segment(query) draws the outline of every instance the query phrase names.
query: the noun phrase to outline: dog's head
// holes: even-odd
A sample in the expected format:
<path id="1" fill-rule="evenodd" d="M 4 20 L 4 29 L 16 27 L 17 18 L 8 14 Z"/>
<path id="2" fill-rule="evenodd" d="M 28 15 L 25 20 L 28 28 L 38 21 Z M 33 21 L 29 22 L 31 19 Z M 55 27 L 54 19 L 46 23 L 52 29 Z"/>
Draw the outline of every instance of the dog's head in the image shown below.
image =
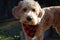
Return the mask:
<path id="1" fill-rule="evenodd" d="M 12 11 L 14 16 L 18 19 L 20 19 L 20 22 L 31 25 L 35 25 L 39 23 L 40 22 L 42 18 L 44 13 L 43 12 L 43 11 L 40 6 L 39 3 L 33 0 L 22 0 L 24 1 L 20 1 L 18 5 L 19 6 L 14 7 Z"/>

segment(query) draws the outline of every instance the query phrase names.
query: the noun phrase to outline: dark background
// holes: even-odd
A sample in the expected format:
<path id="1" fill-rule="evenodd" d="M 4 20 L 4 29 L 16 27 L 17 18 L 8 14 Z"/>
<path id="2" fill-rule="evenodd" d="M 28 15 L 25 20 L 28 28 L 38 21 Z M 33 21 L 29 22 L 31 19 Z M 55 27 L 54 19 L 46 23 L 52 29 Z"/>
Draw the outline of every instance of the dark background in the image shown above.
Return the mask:
<path id="1" fill-rule="evenodd" d="M 17 5 L 19 1 L 22 1 L 20 0 L 0 0 L 0 22 L 3 22 L 7 19 L 13 18 L 12 13 L 12 8 Z M 60 0 L 35 0 L 39 2 L 39 3 L 42 7 L 55 6 L 60 5 Z"/>
<path id="2" fill-rule="evenodd" d="M 12 14 L 12 8 L 17 5 L 19 1 L 22 1 L 20 0 L 0 0 L 0 24 L 3 23 L 7 22 L 8 21 L 14 20 L 15 19 Z M 38 1 L 41 6 L 44 7 L 55 6 L 59 6 L 60 4 L 60 0 L 35 0 Z M 45 32 L 45 39 L 50 38 L 50 39 L 53 38 L 55 39 L 56 38 L 59 40 L 60 38 L 60 36 L 56 33 L 55 29 L 51 27 L 50 29 Z M 11 29 L 10 28 L 10 30 L 11 30 Z M 15 30 L 15 29 L 14 28 L 14 30 Z"/>

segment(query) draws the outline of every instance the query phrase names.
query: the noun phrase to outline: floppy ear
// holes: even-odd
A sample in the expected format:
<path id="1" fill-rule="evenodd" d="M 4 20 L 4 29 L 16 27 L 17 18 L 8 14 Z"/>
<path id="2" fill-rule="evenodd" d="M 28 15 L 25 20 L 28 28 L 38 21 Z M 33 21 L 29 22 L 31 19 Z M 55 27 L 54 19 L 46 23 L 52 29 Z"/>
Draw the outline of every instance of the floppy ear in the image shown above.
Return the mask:
<path id="1" fill-rule="evenodd" d="M 42 15 L 42 10 L 40 10 L 38 17 L 41 17 Z"/>
<path id="2" fill-rule="evenodd" d="M 19 16 L 19 11 L 20 7 L 18 6 L 17 6 L 12 9 L 12 13 L 15 18 L 19 19 L 20 15 Z"/>

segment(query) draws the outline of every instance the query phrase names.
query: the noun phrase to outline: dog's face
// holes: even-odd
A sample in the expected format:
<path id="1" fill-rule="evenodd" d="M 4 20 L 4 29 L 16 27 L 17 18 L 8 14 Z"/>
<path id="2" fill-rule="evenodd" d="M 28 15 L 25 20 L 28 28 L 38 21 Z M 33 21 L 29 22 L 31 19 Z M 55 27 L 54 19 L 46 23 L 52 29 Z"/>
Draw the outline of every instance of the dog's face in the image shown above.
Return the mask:
<path id="1" fill-rule="evenodd" d="M 38 2 L 32 1 L 20 1 L 18 5 L 18 7 L 17 5 L 14 9 L 13 7 L 13 14 L 16 18 L 20 19 L 20 22 L 31 25 L 35 25 L 39 23 L 41 19 L 42 14 L 40 4 L 39 6 Z"/>

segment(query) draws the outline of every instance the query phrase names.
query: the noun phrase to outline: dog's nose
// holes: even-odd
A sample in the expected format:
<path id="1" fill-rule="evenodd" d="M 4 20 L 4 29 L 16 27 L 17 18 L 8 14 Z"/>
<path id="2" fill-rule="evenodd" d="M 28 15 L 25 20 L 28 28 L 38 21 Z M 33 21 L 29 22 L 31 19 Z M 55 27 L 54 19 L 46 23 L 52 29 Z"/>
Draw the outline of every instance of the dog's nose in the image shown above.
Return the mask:
<path id="1" fill-rule="evenodd" d="M 33 20 L 32 19 L 32 18 L 28 16 L 27 19 L 29 21 Z"/>

